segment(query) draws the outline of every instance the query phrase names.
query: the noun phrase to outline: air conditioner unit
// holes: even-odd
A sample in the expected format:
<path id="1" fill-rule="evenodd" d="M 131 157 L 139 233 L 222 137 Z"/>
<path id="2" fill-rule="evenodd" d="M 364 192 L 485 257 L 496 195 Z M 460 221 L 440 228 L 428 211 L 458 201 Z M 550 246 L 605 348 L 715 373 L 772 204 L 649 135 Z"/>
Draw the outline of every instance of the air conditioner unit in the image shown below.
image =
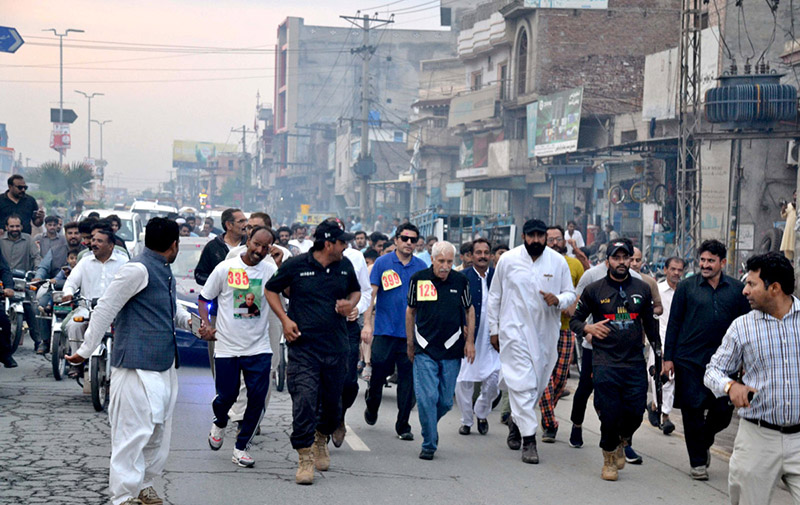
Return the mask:
<path id="1" fill-rule="evenodd" d="M 793 165 L 797 165 L 800 158 L 800 142 L 796 139 L 792 139 L 787 142 L 787 164 Z"/>

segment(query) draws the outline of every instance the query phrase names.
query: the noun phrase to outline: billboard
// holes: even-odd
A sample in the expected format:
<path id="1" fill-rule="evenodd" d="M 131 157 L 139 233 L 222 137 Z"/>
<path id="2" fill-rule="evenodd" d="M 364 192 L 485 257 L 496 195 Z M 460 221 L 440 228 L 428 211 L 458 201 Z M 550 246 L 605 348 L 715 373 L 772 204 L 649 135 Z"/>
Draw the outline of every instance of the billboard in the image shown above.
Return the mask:
<path id="1" fill-rule="evenodd" d="M 527 122 L 528 158 L 550 156 L 570 152 L 577 150 L 581 112 L 583 87 L 579 87 L 545 96 L 541 96 L 538 100 L 527 107 Z"/>
<path id="2" fill-rule="evenodd" d="M 563 9 L 607 9 L 608 5 L 608 0 L 525 0 L 524 7 Z"/>
<path id="3" fill-rule="evenodd" d="M 228 144 L 197 141 L 174 140 L 173 143 L 173 167 L 178 168 L 201 168 L 206 167 L 209 159 L 213 158 L 222 153 L 238 153 L 238 144 Z"/>
<path id="4" fill-rule="evenodd" d="M 70 125 L 67 123 L 53 123 L 53 129 L 50 136 L 50 147 L 55 150 L 63 154 L 71 147 Z"/>

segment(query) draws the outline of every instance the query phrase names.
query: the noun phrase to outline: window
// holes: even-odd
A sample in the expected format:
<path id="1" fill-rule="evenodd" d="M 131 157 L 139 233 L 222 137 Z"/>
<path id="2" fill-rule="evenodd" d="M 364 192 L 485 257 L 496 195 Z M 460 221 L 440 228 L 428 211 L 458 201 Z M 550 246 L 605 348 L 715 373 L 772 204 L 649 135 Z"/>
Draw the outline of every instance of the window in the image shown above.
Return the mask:
<path id="1" fill-rule="evenodd" d="M 633 142 L 637 140 L 637 131 L 635 130 L 629 130 L 627 131 L 622 131 L 621 134 L 621 140 L 620 138 L 621 143 L 628 143 Z"/>
<path id="2" fill-rule="evenodd" d="M 480 90 L 482 87 L 482 71 L 476 71 L 471 74 L 471 90 Z"/>
<path id="3" fill-rule="evenodd" d="M 402 131 L 395 131 L 394 134 L 394 142 L 398 142 L 402 143 L 404 140 L 404 136 Z"/>
<path id="4" fill-rule="evenodd" d="M 502 63 L 498 64 L 498 69 L 497 74 L 500 87 L 500 99 L 504 100 L 508 98 L 509 93 L 506 92 L 507 88 L 507 82 L 508 78 L 507 73 L 507 62 Z"/>
<path id="5" fill-rule="evenodd" d="M 517 54 L 517 71 L 516 75 L 517 85 L 517 97 L 526 94 L 527 74 L 528 41 L 527 31 L 523 30 L 522 29 L 519 39 Z"/>

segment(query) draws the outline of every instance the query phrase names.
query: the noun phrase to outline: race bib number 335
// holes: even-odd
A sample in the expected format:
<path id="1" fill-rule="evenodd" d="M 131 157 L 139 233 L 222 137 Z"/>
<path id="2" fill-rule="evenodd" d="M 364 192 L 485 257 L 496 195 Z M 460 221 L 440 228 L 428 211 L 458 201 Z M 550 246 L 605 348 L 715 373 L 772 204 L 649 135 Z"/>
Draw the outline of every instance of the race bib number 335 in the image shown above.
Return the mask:
<path id="1" fill-rule="evenodd" d="M 437 301 L 438 297 L 437 291 L 435 287 L 431 281 L 425 280 L 420 280 L 417 284 L 417 301 Z"/>
<path id="2" fill-rule="evenodd" d="M 402 282 L 398 274 L 393 270 L 388 270 L 382 273 L 381 282 L 384 292 L 398 287 L 402 285 Z"/>
<path id="3" fill-rule="evenodd" d="M 229 269 L 227 280 L 228 285 L 236 289 L 245 289 L 249 288 L 249 278 L 247 274 L 244 269 L 231 268 L 233 269 Z"/>

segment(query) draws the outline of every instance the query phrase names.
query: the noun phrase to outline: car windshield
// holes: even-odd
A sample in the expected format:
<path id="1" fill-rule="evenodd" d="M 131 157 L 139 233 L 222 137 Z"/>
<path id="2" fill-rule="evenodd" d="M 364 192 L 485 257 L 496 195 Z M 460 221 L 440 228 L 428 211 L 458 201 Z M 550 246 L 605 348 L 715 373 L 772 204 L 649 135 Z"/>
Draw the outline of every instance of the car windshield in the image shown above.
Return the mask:
<path id="1" fill-rule="evenodd" d="M 134 240 L 133 223 L 133 219 L 122 219 L 120 229 L 116 233 L 117 236 L 124 241 L 129 242 Z"/>
<path id="2" fill-rule="evenodd" d="M 172 271 L 176 277 L 194 277 L 194 270 L 200 258 L 203 248 L 205 244 L 199 243 L 195 244 L 181 244 L 178 255 L 175 261 L 172 265 Z"/>
<path id="3" fill-rule="evenodd" d="M 151 218 L 156 217 L 168 217 L 171 213 L 167 211 L 148 209 L 136 209 L 131 211 L 140 215 L 143 223 L 147 223 Z"/>

